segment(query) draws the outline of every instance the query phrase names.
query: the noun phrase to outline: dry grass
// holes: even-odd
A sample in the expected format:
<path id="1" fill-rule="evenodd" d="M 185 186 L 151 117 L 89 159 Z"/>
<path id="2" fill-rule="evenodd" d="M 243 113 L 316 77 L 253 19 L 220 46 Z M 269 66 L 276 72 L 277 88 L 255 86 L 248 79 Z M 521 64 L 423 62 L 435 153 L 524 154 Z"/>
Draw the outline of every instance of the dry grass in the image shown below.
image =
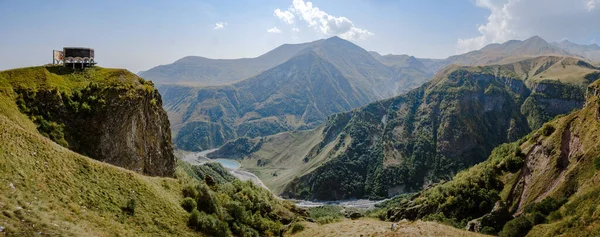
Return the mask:
<path id="1" fill-rule="evenodd" d="M 483 235 L 458 229 L 438 223 L 417 221 L 413 222 L 405 221 L 400 221 L 393 232 L 391 229 L 392 222 L 386 222 L 373 219 L 365 219 L 353 220 L 346 219 L 345 221 L 330 224 L 322 225 L 307 222 L 303 223 L 307 229 L 292 236 L 302 237 L 331 236 L 331 237 L 344 236 L 362 236 L 366 237 L 375 236 L 385 236 L 389 237 L 396 236 L 463 236 L 486 236 Z"/>
<path id="2" fill-rule="evenodd" d="M 185 226 L 187 214 L 180 206 L 182 184 L 177 179 L 147 177 L 127 170 L 96 161 L 80 155 L 58 145 L 34 131 L 23 129 L 5 116 L 0 115 L 0 173 L 0 225 L 5 226 L 7 232 L 19 236 L 30 236 L 39 232 L 51 235 L 84 236 L 154 236 L 158 234 L 187 235 L 195 234 Z M 138 204 L 133 216 L 128 215 L 121 210 L 129 199 L 135 199 Z"/>
<path id="3" fill-rule="evenodd" d="M 142 81 L 123 70 L 94 68 L 82 73 L 63 75 L 54 74 L 52 67 L 33 67 L 0 72 L 0 226 L 5 227 L 0 236 L 32 236 L 40 234 L 50 236 L 162 236 L 166 235 L 187 236 L 199 235 L 187 227 L 188 213 L 180 207 L 183 186 L 187 177 L 180 179 L 150 177 L 94 160 L 71 151 L 55 143 L 39 134 L 35 125 L 24 115 L 18 111 L 12 86 L 38 88 L 42 87 L 70 89 L 85 85 L 93 80 L 90 75 L 107 78 L 108 83 L 122 83 L 126 85 L 143 86 Z M 138 203 L 133 216 L 128 214 L 121 209 L 132 199 Z"/>
<path id="4" fill-rule="evenodd" d="M 285 132 L 266 137 L 265 141 L 260 150 L 254 153 L 249 157 L 241 161 L 242 169 L 249 171 L 257 175 L 265 185 L 275 193 L 280 193 L 288 183 L 296 177 L 300 177 L 311 172 L 325 162 L 328 157 L 327 155 L 335 142 L 331 143 L 323 149 L 327 152 L 321 152 L 320 155 L 309 160 L 309 162 L 304 162 L 303 159 L 313 147 L 317 145 L 322 139 L 323 125 L 313 130 Z M 260 158 L 262 162 L 268 161 L 268 165 L 257 167 L 257 162 Z"/>

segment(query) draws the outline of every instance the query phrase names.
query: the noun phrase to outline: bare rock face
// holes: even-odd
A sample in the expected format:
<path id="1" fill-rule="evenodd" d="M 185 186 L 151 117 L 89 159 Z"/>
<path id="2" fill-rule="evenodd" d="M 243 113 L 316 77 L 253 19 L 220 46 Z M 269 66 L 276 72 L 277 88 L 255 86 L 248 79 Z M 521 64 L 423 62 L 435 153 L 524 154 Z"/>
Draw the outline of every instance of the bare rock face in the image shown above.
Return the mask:
<path id="1" fill-rule="evenodd" d="M 94 147 L 89 154 L 93 158 L 141 173 L 156 176 L 173 176 L 176 163 L 171 142 L 170 127 L 166 112 L 161 107 L 162 102 L 159 94 L 155 92 L 150 94 L 141 93 L 128 100 L 122 100 L 115 98 L 106 109 L 106 113 L 98 116 L 95 123 L 99 129 L 97 137 L 91 139 L 87 145 Z"/>

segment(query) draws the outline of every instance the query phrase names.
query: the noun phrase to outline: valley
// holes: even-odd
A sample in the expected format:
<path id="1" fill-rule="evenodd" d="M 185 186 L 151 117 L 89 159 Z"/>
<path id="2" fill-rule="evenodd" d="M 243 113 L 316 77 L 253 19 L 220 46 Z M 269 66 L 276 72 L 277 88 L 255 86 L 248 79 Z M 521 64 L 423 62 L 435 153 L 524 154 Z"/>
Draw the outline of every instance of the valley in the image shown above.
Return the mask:
<path id="1" fill-rule="evenodd" d="M 522 18 L 539 25 L 554 22 L 542 17 L 537 22 L 513 11 L 522 1 L 464 3 L 491 10 L 487 24 L 478 26 L 479 37 L 457 39 L 454 56 L 440 37 L 464 31 L 456 25 L 443 30 L 431 25 L 418 27 L 419 32 L 435 31 L 436 35 L 403 34 L 405 29 L 383 29 L 382 19 L 370 19 L 369 25 L 330 14 L 312 4 L 335 5 L 294 0 L 289 7 L 269 10 L 280 22 L 250 20 L 254 11 L 263 12 L 264 4 L 246 3 L 244 14 L 222 11 L 216 2 L 149 3 L 142 6 L 124 2 L 117 8 L 90 1 L 95 7 L 84 8 L 74 3 L 60 6 L 60 11 L 76 19 L 83 8 L 89 10 L 89 23 L 99 18 L 128 24 L 89 25 L 89 29 L 70 23 L 63 27 L 31 27 L 37 34 L 11 38 L 30 29 L 19 25 L 1 29 L 9 33 L 0 44 L 6 52 L 0 59 L 17 68 L 0 70 L 0 236 L 481 236 L 521 237 L 528 236 L 600 236 L 600 49 L 592 33 L 582 24 L 560 23 L 571 31 L 553 34 L 537 30 L 551 41 L 513 27 Z M 40 54 L 35 47 L 54 47 L 68 35 L 69 42 L 98 43 L 97 51 L 88 47 L 67 47 L 52 51 L 52 64 L 34 63 Z M 10 8 L 12 17 L 44 15 L 19 10 L 19 3 L 0 3 L 0 12 Z M 348 3 L 366 17 L 384 2 Z M 438 12 L 426 21 L 462 21 L 471 17 Z M 210 24 L 212 32 L 195 30 L 217 17 L 229 19 Z M 587 14 L 597 13 L 595 1 L 586 1 Z M 138 14 L 162 6 L 150 19 Z M 138 73 L 98 65 L 125 65 Z M 387 51 L 440 57 L 431 58 L 402 54 L 381 54 Z M 92 15 L 112 8 L 109 18 Z M 49 35 L 45 43 L 37 42 L 39 32 Z M 555 5 L 549 3 L 539 7 L 541 13 Z M 393 0 L 382 14 L 395 9 Z M 35 25 L 30 20 L 11 24 Z M 187 24 L 167 24 L 174 19 Z M 131 19 L 119 18 L 126 11 Z"/>
<path id="2" fill-rule="evenodd" d="M 595 67 L 582 64 L 575 58 L 549 56 L 530 59 L 509 64 L 480 67 L 451 67 L 439 74 L 423 86 L 405 95 L 371 104 L 348 113 L 342 113 L 329 117 L 327 123 L 313 130 L 289 132 L 253 139 L 239 139 L 229 143 L 213 153 L 227 158 L 240 159 L 243 168 L 256 174 L 275 192 L 287 197 L 325 200 L 389 196 L 399 192 L 411 192 L 420 189 L 422 185 L 451 177 L 455 172 L 484 160 L 494 147 L 502 143 L 516 140 L 555 116 L 567 113 L 582 106 L 584 102 L 585 86 L 592 81 L 587 79 L 599 71 Z M 449 163 L 413 163 L 417 156 L 430 157 L 437 153 L 436 161 Z M 413 168 L 417 169 L 413 176 L 408 176 L 406 181 L 400 181 L 396 172 L 405 173 Z M 372 194 L 363 194 L 368 186 L 377 187 Z M 377 168 L 381 170 L 378 178 L 374 180 L 370 177 Z M 470 133 L 459 132 L 460 125 L 470 129 Z M 435 167 L 444 167 L 436 178 Z M 433 150 L 427 146 L 437 146 L 437 152 L 427 153 Z M 356 182 L 351 186 L 339 186 L 347 182 Z M 458 164 L 452 157 L 462 157 Z M 319 177 L 325 172 L 330 172 L 329 176 Z M 344 195 L 334 194 L 341 191 L 349 193 Z M 423 139 L 421 145 L 414 139 Z M 411 187 L 403 184 L 419 184 Z M 419 166 L 428 168 L 421 171 Z M 405 187 L 397 190 L 397 185 Z M 305 186 L 313 187 L 306 191 Z M 352 188 L 350 192 L 343 189 Z M 461 117 L 468 114 L 472 117 Z"/>

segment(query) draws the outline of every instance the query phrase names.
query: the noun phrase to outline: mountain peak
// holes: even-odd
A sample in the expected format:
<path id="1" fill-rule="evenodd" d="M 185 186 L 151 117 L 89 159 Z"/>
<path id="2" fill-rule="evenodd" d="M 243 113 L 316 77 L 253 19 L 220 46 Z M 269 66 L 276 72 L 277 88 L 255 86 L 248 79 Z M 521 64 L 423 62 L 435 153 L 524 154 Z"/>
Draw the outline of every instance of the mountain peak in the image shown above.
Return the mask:
<path id="1" fill-rule="evenodd" d="M 544 39 L 539 36 L 535 35 L 536 36 L 533 36 L 529 38 L 524 41 L 523 42 L 523 43 L 527 43 L 528 42 L 532 43 L 547 44 L 547 43 Z"/>

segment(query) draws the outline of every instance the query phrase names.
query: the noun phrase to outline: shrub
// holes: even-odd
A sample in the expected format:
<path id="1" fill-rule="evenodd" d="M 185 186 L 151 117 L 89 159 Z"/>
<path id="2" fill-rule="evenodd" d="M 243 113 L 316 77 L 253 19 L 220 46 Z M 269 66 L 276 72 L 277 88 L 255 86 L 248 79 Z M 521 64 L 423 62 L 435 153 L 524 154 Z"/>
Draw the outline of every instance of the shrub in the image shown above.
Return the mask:
<path id="1" fill-rule="evenodd" d="M 294 234 L 302 231 L 306 228 L 305 227 L 303 224 L 299 223 L 294 223 L 291 225 L 290 232 L 292 234 Z"/>
<path id="2" fill-rule="evenodd" d="M 200 211 L 204 211 L 207 213 L 211 214 L 215 213 L 219 214 L 219 210 L 218 201 L 215 196 L 213 192 L 206 184 L 202 183 L 201 184 L 196 186 L 197 192 L 198 190 L 198 195 L 196 199 L 197 207 Z"/>
<path id="3" fill-rule="evenodd" d="M 552 221 L 556 221 L 562 218 L 562 216 L 561 212 L 557 210 L 558 211 L 555 211 L 551 213 L 549 214 L 551 215 L 548 215 L 547 219 L 552 222 Z"/>
<path id="4" fill-rule="evenodd" d="M 523 158 L 522 158 L 519 156 L 515 156 L 508 158 L 506 161 L 506 168 L 509 172 L 514 173 L 518 172 L 523 166 L 524 162 Z"/>
<path id="5" fill-rule="evenodd" d="M 197 206 L 196 202 L 193 198 L 189 197 L 187 197 L 182 201 L 181 205 L 187 212 L 191 212 L 196 209 L 196 205 Z"/>
<path id="6" fill-rule="evenodd" d="M 137 201 L 134 199 L 129 199 L 124 207 L 121 208 L 123 212 L 127 214 L 132 216 L 135 215 L 135 210 L 137 205 Z"/>
<path id="7" fill-rule="evenodd" d="M 552 125 L 548 124 L 544 124 L 542 128 L 542 132 L 541 130 L 543 136 L 550 136 L 555 130 L 555 129 Z"/>
<path id="8" fill-rule="evenodd" d="M 196 228 L 200 214 L 200 212 L 196 209 L 194 209 L 191 213 L 191 214 L 188 220 L 188 226 L 192 228 Z"/>
<path id="9" fill-rule="evenodd" d="M 80 112 L 87 113 L 91 112 L 91 107 L 87 102 L 83 102 L 81 105 Z"/>
<path id="10" fill-rule="evenodd" d="M 567 201 L 566 197 L 559 200 L 556 199 L 551 197 L 548 197 L 541 201 L 541 202 L 528 205 L 525 208 L 525 212 L 532 213 L 538 212 L 544 216 L 548 215 L 552 212 L 560 208 Z"/>
<path id="11" fill-rule="evenodd" d="M 194 199 L 196 199 L 197 198 L 199 194 L 195 186 L 196 185 L 188 185 L 183 188 L 183 193 L 184 197 L 190 197 Z"/>
<path id="12" fill-rule="evenodd" d="M 530 222 L 534 225 L 545 223 L 546 220 L 545 215 L 542 214 L 538 212 L 535 212 L 531 214 L 530 213 L 529 218 Z"/>
<path id="13" fill-rule="evenodd" d="M 594 166 L 597 171 L 600 170 L 600 156 L 599 156 L 595 158 L 593 162 L 594 164 Z"/>
<path id="14" fill-rule="evenodd" d="M 220 237 L 224 237 L 231 236 L 231 231 L 230 233 L 229 227 L 227 223 L 220 220 L 216 217 L 214 215 L 210 215 L 203 212 L 199 212 L 196 210 L 194 210 L 191 215 L 188 221 L 188 225 L 193 228 L 206 234 L 210 236 Z"/>
<path id="15" fill-rule="evenodd" d="M 343 218 L 343 214 L 341 213 L 342 209 L 340 206 L 337 206 L 327 205 L 325 206 L 315 207 L 308 210 L 309 215 L 312 219 L 316 220 L 317 223 L 322 224 L 326 224 L 336 222 L 342 219 Z"/>
<path id="16" fill-rule="evenodd" d="M 528 219 L 523 216 L 520 216 L 506 223 L 502 230 L 499 234 L 499 236 L 504 237 L 521 237 L 526 236 L 528 232 L 532 229 L 533 225 L 532 224 Z"/>
<path id="17" fill-rule="evenodd" d="M 488 226 L 484 226 L 480 231 L 480 233 L 489 235 L 493 235 L 497 234 L 496 230 L 492 227 Z"/>
<path id="18" fill-rule="evenodd" d="M 154 106 L 158 105 L 157 104 L 157 100 L 153 98 L 153 99 L 150 100 L 150 104 Z"/>

